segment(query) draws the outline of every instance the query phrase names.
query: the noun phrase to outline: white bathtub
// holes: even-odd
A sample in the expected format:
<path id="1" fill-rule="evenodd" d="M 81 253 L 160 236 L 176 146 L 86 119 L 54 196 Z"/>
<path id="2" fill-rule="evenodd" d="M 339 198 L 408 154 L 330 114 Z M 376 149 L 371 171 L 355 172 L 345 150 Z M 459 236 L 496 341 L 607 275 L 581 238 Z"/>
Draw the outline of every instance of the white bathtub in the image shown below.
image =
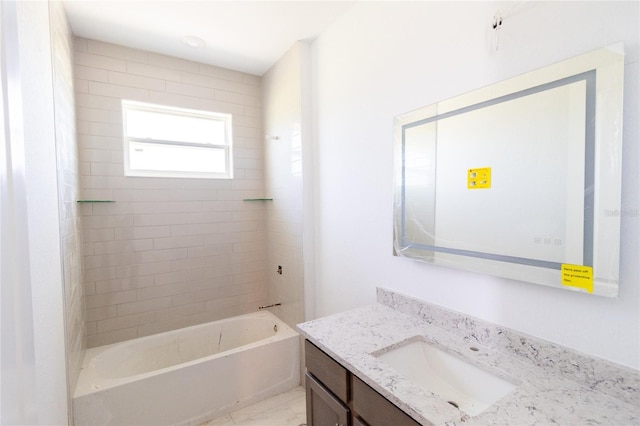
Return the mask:
<path id="1" fill-rule="evenodd" d="M 299 334 L 268 311 L 255 313 L 203 324 L 87 350 L 73 400 L 74 421 L 76 425 L 194 425 L 299 386 L 300 376 Z"/>

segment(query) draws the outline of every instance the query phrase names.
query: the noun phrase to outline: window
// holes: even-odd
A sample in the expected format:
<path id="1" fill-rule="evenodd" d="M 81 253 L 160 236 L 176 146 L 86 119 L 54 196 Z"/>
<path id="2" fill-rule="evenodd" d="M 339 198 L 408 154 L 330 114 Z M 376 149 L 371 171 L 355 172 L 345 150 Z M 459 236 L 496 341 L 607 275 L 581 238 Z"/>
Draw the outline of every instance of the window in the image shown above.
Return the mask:
<path id="1" fill-rule="evenodd" d="M 163 106 L 123 100 L 124 158 L 125 176 L 180 177 L 203 178 L 232 178 L 232 162 L 231 115 Z"/>

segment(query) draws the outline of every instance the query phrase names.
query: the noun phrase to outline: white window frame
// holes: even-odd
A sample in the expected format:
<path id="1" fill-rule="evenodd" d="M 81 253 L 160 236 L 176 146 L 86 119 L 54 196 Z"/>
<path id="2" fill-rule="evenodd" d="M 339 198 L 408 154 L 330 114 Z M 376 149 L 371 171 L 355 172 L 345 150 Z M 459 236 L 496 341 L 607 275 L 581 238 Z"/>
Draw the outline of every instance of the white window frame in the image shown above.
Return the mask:
<path id="1" fill-rule="evenodd" d="M 232 131 L 232 115 L 228 114 L 182 108 L 132 101 L 122 99 L 124 172 L 125 176 L 142 177 L 198 178 L 221 179 L 233 179 Z M 176 140 L 167 140 L 131 137 L 127 133 L 127 112 L 133 110 L 144 111 L 218 121 L 224 122 L 224 144 L 207 144 Z M 225 173 L 165 170 L 132 169 L 130 165 L 130 142 L 138 142 L 162 145 L 218 149 L 224 149 L 225 155 Z"/>

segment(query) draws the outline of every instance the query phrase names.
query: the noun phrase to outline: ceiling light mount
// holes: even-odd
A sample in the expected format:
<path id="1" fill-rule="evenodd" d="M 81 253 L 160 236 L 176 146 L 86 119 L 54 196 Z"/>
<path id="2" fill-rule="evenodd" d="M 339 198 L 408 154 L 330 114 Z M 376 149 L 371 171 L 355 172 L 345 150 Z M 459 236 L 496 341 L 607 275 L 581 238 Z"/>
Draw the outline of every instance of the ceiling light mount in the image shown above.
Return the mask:
<path id="1" fill-rule="evenodd" d="M 190 35 L 186 35 L 188 36 L 183 37 L 182 42 L 189 47 L 196 49 L 201 48 L 205 46 L 205 44 L 204 40 L 196 36 Z"/>

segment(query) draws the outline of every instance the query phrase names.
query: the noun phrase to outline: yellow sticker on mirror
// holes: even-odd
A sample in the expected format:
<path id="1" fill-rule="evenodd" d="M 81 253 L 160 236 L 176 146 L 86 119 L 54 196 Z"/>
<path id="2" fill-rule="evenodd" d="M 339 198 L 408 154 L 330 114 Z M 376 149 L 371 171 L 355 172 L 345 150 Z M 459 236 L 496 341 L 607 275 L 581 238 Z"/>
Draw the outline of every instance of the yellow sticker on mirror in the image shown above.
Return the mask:
<path id="1" fill-rule="evenodd" d="M 483 168 L 468 169 L 467 180 L 467 188 L 470 189 L 491 188 L 491 167 Z"/>
<path id="2" fill-rule="evenodd" d="M 567 264 L 561 264 L 561 275 L 562 285 L 572 287 L 583 289 L 589 293 L 593 293 L 593 274 L 592 267 L 588 266 Z"/>

